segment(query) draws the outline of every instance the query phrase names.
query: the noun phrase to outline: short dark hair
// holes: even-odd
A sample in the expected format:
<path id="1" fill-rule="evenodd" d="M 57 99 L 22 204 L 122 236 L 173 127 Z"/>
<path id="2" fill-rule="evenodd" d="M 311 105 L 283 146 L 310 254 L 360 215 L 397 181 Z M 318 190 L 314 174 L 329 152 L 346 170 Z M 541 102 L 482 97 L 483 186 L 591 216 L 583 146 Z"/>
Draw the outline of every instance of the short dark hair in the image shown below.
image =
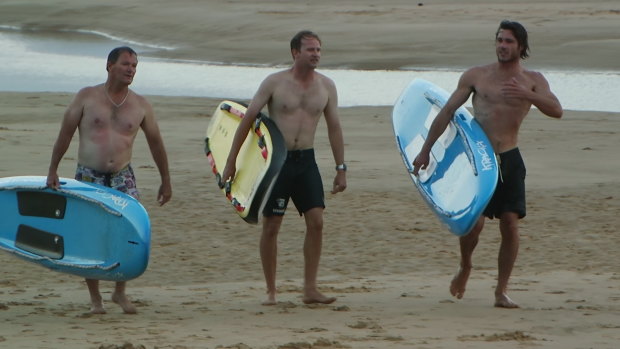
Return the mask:
<path id="1" fill-rule="evenodd" d="M 296 50 L 301 50 L 301 40 L 304 38 L 313 38 L 317 40 L 321 43 L 319 36 L 315 33 L 311 31 L 307 30 L 303 30 L 299 32 L 291 39 L 290 46 L 291 50 L 295 49 Z"/>
<path id="2" fill-rule="evenodd" d="M 107 60 L 106 66 L 106 70 L 107 70 L 107 65 L 116 63 L 121 54 L 124 52 L 137 56 L 137 53 L 131 48 L 127 46 L 123 46 L 115 48 L 109 53 Z"/>
<path id="3" fill-rule="evenodd" d="M 495 39 L 501 30 L 511 30 L 516 39 L 521 49 L 520 58 L 524 59 L 529 57 L 529 52 L 530 50 L 528 42 L 528 34 L 524 26 L 519 23 L 515 21 L 503 20 L 500 24 L 497 30 L 495 37 Z"/>

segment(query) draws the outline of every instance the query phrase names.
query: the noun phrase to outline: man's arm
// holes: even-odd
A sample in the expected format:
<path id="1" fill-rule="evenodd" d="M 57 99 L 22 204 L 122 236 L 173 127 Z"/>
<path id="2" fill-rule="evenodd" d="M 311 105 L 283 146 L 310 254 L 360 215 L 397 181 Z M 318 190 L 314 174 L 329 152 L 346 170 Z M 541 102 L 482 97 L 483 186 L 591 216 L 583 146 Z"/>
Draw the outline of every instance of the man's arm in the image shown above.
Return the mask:
<path id="1" fill-rule="evenodd" d="M 551 91 L 548 82 L 542 74 L 538 72 L 530 72 L 529 76 L 533 79 L 535 84 L 533 89 L 529 89 L 520 83 L 514 78 L 502 86 L 502 92 L 504 96 L 514 98 L 521 98 L 528 101 L 546 115 L 555 118 L 561 118 L 563 114 L 563 109 L 558 99 Z"/>
<path id="2" fill-rule="evenodd" d="M 74 134 L 80 123 L 83 112 L 83 101 L 87 93 L 87 87 L 78 92 L 65 111 L 58 137 L 54 145 L 51 157 L 46 183 L 47 186 L 51 188 L 58 189 L 60 185 L 59 178 L 57 172 L 58 167 L 62 158 L 68 149 Z"/>
<path id="3" fill-rule="evenodd" d="M 459 80 L 456 90 L 452 94 L 444 106 L 437 115 L 432 123 L 425 141 L 420 152 L 416 157 L 413 163 L 414 169 L 413 174 L 417 176 L 420 168 L 424 169 L 428 166 L 429 160 L 429 154 L 436 140 L 443 134 L 454 114 L 456 110 L 466 102 L 473 91 L 473 72 L 470 70 L 463 74 Z"/>
<path id="4" fill-rule="evenodd" d="M 328 91 L 328 101 L 324 111 L 324 115 L 326 122 L 330 144 L 336 165 L 344 164 L 344 143 L 343 134 L 337 111 L 338 99 L 336 86 L 331 79 L 326 78 L 326 87 Z M 333 184 L 332 194 L 333 193 L 341 192 L 345 190 L 347 185 L 346 180 L 346 169 L 338 169 Z"/>
<path id="5" fill-rule="evenodd" d="M 152 107 L 148 101 L 139 95 L 139 97 L 145 111 L 145 115 L 141 127 L 145 135 L 151 154 L 160 174 L 161 180 L 161 184 L 158 193 L 157 199 L 160 205 L 163 205 L 171 199 L 172 193 L 171 182 L 167 155 L 159 127 L 155 119 Z"/>
<path id="6" fill-rule="evenodd" d="M 263 81 L 247 108 L 245 115 L 240 122 L 235 133 L 231 147 L 224 170 L 221 177 L 222 184 L 234 178 L 236 171 L 236 160 L 241 147 L 254 123 L 258 115 L 266 104 L 268 103 L 271 97 L 273 89 L 273 76 L 269 76 Z"/>

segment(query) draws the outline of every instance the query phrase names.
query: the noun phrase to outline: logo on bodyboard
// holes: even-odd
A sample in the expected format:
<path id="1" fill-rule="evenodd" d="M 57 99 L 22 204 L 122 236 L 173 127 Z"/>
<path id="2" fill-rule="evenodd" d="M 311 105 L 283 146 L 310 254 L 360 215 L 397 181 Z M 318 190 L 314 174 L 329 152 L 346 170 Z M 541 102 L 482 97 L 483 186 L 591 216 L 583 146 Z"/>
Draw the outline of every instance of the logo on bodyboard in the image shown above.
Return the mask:
<path id="1" fill-rule="evenodd" d="M 476 147 L 479 155 L 481 155 L 481 159 L 482 169 L 484 171 L 493 170 L 493 167 L 494 168 L 492 159 L 488 153 L 486 144 L 482 141 L 477 141 L 476 143 Z"/>
<path id="2" fill-rule="evenodd" d="M 114 204 L 114 205 L 118 206 L 122 209 L 125 209 L 129 203 L 128 200 L 125 199 L 119 196 L 113 195 L 115 194 L 108 193 L 102 190 L 98 190 L 98 193 L 101 194 L 101 197 L 106 199 L 110 199 Z"/>

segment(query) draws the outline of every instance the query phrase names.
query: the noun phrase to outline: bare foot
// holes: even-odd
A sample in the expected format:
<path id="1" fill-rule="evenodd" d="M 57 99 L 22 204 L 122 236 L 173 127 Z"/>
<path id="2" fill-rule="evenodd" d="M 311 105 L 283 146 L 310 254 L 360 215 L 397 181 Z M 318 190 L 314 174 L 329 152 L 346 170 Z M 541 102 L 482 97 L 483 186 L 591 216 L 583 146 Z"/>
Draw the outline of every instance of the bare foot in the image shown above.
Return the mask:
<path id="1" fill-rule="evenodd" d="M 333 297 L 328 297 L 315 290 L 315 291 L 306 292 L 302 300 L 304 304 L 330 304 L 336 301 L 337 298 Z"/>
<path id="2" fill-rule="evenodd" d="M 91 304 L 90 313 L 93 314 L 106 314 L 106 310 L 105 310 L 102 299 L 100 295 L 91 295 Z"/>
<path id="3" fill-rule="evenodd" d="M 91 314 L 105 314 L 107 313 L 101 301 L 97 302 L 99 303 L 94 302 L 91 304 L 91 308 L 90 309 Z"/>
<path id="4" fill-rule="evenodd" d="M 122 294 L 118 294 L 114 293 L 112 296 L 112 301 L 120 306 L 126 314 L 134 314 L 138 313 L 136 308 L 126 296 L 126 295 Z"/>
<path id="5" fill-rule="evenodd" d="M 268 295 L 266 300 L 261 303 L 263 305 L 268 306 L 272 306 L 277 304 L 277 303 L 275 299 L 275 292 L 269 292 L 268 290 L 267 295 Z"/>
<path id="6" fill-rule="evenodd" d="M 496 295 L 496 298 L 494 306 L 496 307 L 513 309 L 514 308 L 519 308 L 519 305 L 512 300 L 505 294 L 500 294 L 502 295 Z"/>
<path id="7" fill-rule="evenodd" d="M 308 298 L 304 297 L 303 300 L 304 304 L 330 304 L 336 301 L 338 299 L 335 297 L 330 297 L 312 298 Z"/>
<path id="8" fill-rule="evenodd" d="M 451 282 L 450 289 L 451 294 L 458 299 L 462 299 L 464 295 L 466 289 L 466 285 L 470 274 L 471 268 L 466 268 L 460 267 L 457 273 L 453 278 Z"/>
<path id="9" fill-rule="evenodd" d="M 272 306 L 277 304 L 276 300 L 268 299 L 264 301 L 261 304 L 265 306 Z"/>

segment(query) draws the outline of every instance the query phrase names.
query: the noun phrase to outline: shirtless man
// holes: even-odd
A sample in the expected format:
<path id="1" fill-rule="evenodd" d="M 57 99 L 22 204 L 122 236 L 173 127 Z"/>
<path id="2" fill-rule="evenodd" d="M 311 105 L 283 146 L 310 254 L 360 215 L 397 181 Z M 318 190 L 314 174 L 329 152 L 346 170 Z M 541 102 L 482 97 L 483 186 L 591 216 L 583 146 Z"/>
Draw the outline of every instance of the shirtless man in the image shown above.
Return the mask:
<path id="1" fill-rule="evenodd" d="M 533 105 L 546 115 L 555 118 L 561 118 L 563 111 L 558 99 L 550 90 L 549 84 L 542 74 L 525 69 L 521 64 L 521 59 L 527 58 L 529 50 L 527 32 L 520 23 L 502 20 L 496 34 L 495 42 L 497 62 L 488 65 L 473 67 L 462 74 L 457 87 L 433 123 L 423 147 L 413 163 L 415 175 L 429 164 L 429 153 L 434 143 L 446 128 L 457 108 L 464 104 L 472 93 L 474 114 L 489 138 L 498 157 L 500 165 L 500 180 L 491 201 L 470 233 L 460 238 L 461 261 L 459 270 L 451 282 L 450 293 L 459 299 L 463 297 L 472 266 L 472 256 L 485 222 L 485 217 L 500 219 L 501 244 L 498 259 L 498 278 L 495 293 L 495 307 L 518 308 L 517 304 L 507 296 L 507 286 L 518 252 L 519 242 L 518 220 L 525 216 L 525 167 L 517 146 L 519 127 Z"/>
<path id="2" fill-rule="evenodd" d="M 270 117 L 274 120 L 284 137 L 288 152 L 286 161 L 263 212 L 263 228 L 260 243 L 260 252 L 267 289 L 267 298 L 262 304 L 267 305 L 276 305 L 277 238 L 289 198 L 292 199 L 300 215 L 304 215 L 306 226 L 306 235 L 304 245 L 304 259 L 305 263 L 303 300 L 305 304 L 318 303 L 328 304 L 337 300 L 319 293 L 316 281 L 322 245 L 324 198 L 323 185 L 315 159 L 313 150 L 315 133 L 322 113 L 325 117 L 329 140 L 336 165 L 336 174 L 333 184 L 332 193 L 338 193 L 346 189 L 346 166 L 344 162 L 344 142 L 341 128 L 337 113 L 337 93 L 334 81 L 315 71 L 321 56 L 321 41 L 317 35 L 309 31 L 301 31 L 291 39 L 291 51 L 294 62 L 290 69 L 272 74 L 263 81 L 248 107 L 246 115 L 238 127 L 222 177 L 222 181 L 233 180 L 236 170 L 236 161 L 240 148 L 259 112 L 267 104 Z"/>
<path id="3" fill-rule="evenodd" d="M 119 47 L 110 52 L 107 62 L 108 77 L 105 83 L 81 89 L 74 98 L 65 112 L 60 131 L 53 149 L 47 179 L 47 185 L 52 188 L 59 188 L 58 166 L 69 146 L 76 129 L 79 130 L 78 164 L 75 179 L 105 185 L 126 193 L 138 199 L 139 195 L 130 163 L 134 141 L 139 129 L 143 130 L 151 152 L 161 177 L 161 183 L 157 199 L 161 206 L 169 201 L 172 195 L 167 156 L 161 135 L 150 104 L 146 99 L 129 89 L 135 74 L 138 61 L 136 52 L 128 47 Z M 86 279 L 91 301 L 91 313 L 102 314 L 106 312 L 99 289 L 99 280 Z M 137 310 L 125 294 L 126 282 L 116 282 L 115 289 L 112 295 L 112 301 L 120 305 L 125 313 L 134 314 Z"/>

